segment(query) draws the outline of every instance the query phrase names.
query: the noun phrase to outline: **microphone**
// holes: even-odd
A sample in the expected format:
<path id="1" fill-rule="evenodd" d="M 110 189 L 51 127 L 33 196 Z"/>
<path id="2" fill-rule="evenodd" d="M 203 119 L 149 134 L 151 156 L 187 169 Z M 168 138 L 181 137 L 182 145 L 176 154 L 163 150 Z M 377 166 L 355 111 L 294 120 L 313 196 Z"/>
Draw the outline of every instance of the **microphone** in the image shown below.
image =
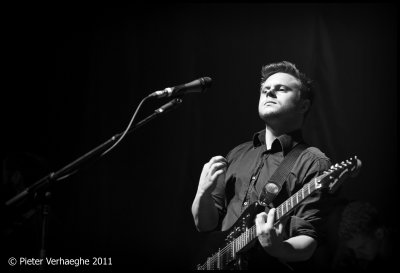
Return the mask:
<path id="1" fill-rule="evenodd" d="M 155 113 L 160 114 L 167 111 L 172 109 L 174 107 L 178 106 L 183 101 L 179 98 L 176 98 L 165 104 L 159 108 L 155 110 Z"/>
<path id="2" fill-rule="evenodd" d="M 184 95 L 188 93 L 200 93 L 204 92 L 207 88 L 211 87 L 212 79 L 208 77 L 203 77 L 198 79 L 191 82 L 173 87 L 169 87 L 162 90 L 156 91 L 150 94 L 148 97 L 155 97 L 159 98 L 168 97 L 174 97 Z"/>

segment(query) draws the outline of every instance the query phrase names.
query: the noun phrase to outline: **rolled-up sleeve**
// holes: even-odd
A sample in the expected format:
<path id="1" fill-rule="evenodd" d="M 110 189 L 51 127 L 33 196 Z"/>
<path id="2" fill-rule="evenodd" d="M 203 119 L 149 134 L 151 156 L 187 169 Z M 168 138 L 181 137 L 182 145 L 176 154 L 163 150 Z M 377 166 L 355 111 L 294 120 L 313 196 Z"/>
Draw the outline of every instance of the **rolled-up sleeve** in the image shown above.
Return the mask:
<path id="1" fill-rule="evenodd" d="M 320 241 L 323 237 L 322 224 L 328 212 L 325 202 L 326 201 L 324 195 L 321 191 L 316 191 L 304 200 L 295 210 L 290 220 L 289 231 L 289 237 L 292 237 L 300 235 L 306 235 L 311 237 L 318 241 Z M 314 160 L 308 160 L 297 173 L 301 179 L 301 187 L 323 173 L 324 171 L 328 170 L 331 165 L 329 158 L 319 158 Z"/>

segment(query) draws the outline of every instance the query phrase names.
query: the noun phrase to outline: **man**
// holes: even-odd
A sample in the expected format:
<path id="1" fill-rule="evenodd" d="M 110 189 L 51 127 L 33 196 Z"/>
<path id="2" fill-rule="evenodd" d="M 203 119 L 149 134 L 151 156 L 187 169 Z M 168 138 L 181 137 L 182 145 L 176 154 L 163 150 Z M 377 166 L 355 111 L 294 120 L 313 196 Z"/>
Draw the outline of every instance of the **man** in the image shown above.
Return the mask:
<path id="1" fill-rule="evenodd" d="M 384 269 L 394 268 L 396 259 L 394 255 L 395 244 L 394 229 L 384 223 L 377 208 L 368 202 L 362 201 L 351 201 L 345 207 L 342 213 L 338 231 L 340 247 L 338 249 L 332 267 L 335 272 L 351 271 L 354 272 L 375 272 Z"/>
<path id="2" fill-rule="evenodd" d="M 253 140 L 240 145 L 231 150 L 226 158 L 219 156 L 212 157 L 209 162 L 205 164 L 201 174 L 197 192 L 192 205 L 192 212 L 196 226 L 199 231 L 227 230 L 231 227 L 246 208 L 258 199 L 265 185 L 284 158 L 297 144 L 302 143 L 301 128 L 305 117 L 311 107 L 313 96 L 311 81 L 290 62 L 284 61 L 263 66 L 262 71 L 259 105 L 259 115 L 265 123 L 265 129 L 255 134 Z M 277 227 L 273 225 L 275 220 L 275 208 L 270 209 L 268 213 L 264 212 L 257 215 L 255 221 L 259 245 L 254 248 L 257 254 L 250 257 L 248 261 L 249 269 L 260 267 L 264 268 L 264 256 L 273 257 L 283 262 L 298 262 L 308 260 L 316 249 L 320 234 L 318 229 L 321 221 L 322 212 L 319 207 L 320 194 L 317 193 L 304 201 L 294 212 L 285 226 L 281 223 Z M 272 203 L 272 208 L 279 205 L 313 178 L 319 175 L 331 165 L 329 160 L 321 151 L 314 147 L 307 147 L 298 157 L 282 189 Z"/>

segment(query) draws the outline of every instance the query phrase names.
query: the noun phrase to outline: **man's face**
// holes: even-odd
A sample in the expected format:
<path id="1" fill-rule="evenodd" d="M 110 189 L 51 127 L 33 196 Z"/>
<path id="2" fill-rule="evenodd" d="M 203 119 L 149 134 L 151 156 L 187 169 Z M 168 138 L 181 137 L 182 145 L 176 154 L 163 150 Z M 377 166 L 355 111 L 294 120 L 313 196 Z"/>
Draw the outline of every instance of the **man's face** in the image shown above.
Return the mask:
<path id="1" fill-rule="evenodd" d="M 357 259 L 372 261 L 377 256 L 378 250 L 378 239 L 371 235 L 358 234 L 346 242 L 346 246 L 352 250 L 356 256 Z"/>
<path id="2" fill-rule="evenodd" d="M 290 117 L 292 116 L 303 115 L 305 109 L 301 107 L 303 101 L 300 97 L 300 88 L 301 84 L 299 80 L 289 74 L 280 72 L 272 75 L 261 85 L 259 105 L 259 114 L 262 119 L 265 120 L 271 117 Z"/>

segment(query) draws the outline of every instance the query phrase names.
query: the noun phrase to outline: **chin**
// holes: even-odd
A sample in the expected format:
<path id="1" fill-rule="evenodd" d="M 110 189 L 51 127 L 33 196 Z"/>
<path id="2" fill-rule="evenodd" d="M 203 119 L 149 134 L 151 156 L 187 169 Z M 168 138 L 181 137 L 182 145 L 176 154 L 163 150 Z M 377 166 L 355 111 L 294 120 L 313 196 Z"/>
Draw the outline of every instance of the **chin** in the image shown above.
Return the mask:
<path id="1" fill-rule="evenodd" d="M 262 120 L 267 121 L 269 119 L 277 116 L 277 113 L 276 112 L 272 112 L 268 111 L 269 112 L 263 112 L 259 111 L 259 116 Z"/>

